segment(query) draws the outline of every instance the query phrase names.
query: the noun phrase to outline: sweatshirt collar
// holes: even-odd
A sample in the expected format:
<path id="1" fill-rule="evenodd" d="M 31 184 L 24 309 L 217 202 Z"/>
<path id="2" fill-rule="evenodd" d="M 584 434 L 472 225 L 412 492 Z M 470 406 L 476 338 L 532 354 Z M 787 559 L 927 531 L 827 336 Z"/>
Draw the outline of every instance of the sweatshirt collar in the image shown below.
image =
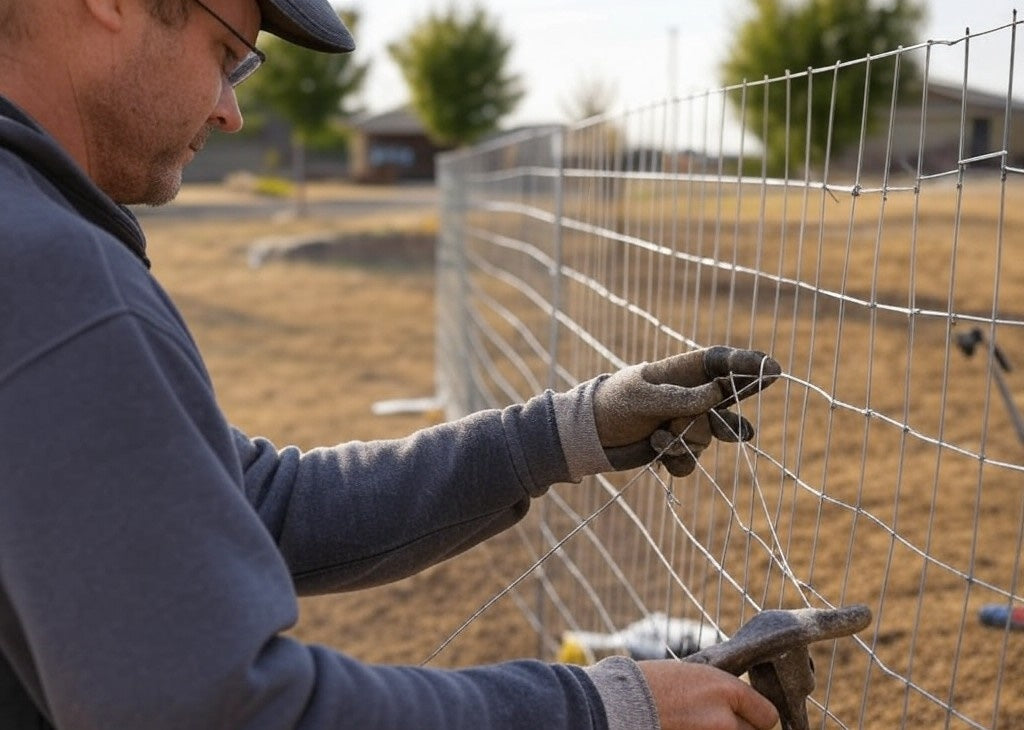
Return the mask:
<path id="1" fill-rule="evenodd" d="M 146 255 L 146 241 L 138 220 L 128 208 L 115 202 L 94 184 L 74 161 L 39 124 L 12 102 L 0 95 L 0 148 L 8 148 L 37 170 L 63 195 L 68 204 L 87 220 L 105 230 L 119 240 L 149 268 L 150 262 Z"/>

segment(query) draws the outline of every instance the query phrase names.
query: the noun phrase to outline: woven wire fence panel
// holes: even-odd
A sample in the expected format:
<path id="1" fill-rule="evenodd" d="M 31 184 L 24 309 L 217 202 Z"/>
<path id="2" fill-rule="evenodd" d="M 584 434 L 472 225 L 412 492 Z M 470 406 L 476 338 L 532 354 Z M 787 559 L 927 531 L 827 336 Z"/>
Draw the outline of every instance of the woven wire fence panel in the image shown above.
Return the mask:
<path id="1" fill-rule="evenodd" d="M 510 591 L 538 633 L 541 656 L 553 657 L 566 630 L 613 632 L 652 614 L 695 620 L 728 636 L 761 609 L 869 605 L 874 622 L 856 637 L 812 646 L 818 684 L 808 704 L 812 727 L 1024 727 L 1024 632 L 981 622 L 978 614 L 986 605 L 1024 610 L 1021 557 L 1024 540 L 1024 429 L 1016 409 L 1024 347 L 1024 105 L 1014 100 L 1016 20 L 1004 27 L 654 104 L 621 114 L 511 135 L 441 157 L 442 221 L 438 253 L 438 389 L 450 417 L 524 400 L 546 388 L 564 390 L 599 373 L 706 345 L 725 344 L 769 351 L 783 366 L 784 378 L 738 408 L 757 428 L 751 443 L 712 445 L 689 478 L 673 478 L 655 466 L 558 486 L 535 505 L 515 536 L 524 573 L 509 577 Z M 832 150 L 834 115 L 852 108 L 834 93 L 826 110 L 808 102 L 811 88 L 838 88 L 843 77 L 883 71 L 893 78 L 874 119 L 854 103 L 862 125 L 851 145 Z M 790 121 L 781 162 L 744 129 L 750 115 L 782 104 Z M 982 43 L 1006 50 L 1000 92 L 977 92 L 970 51 Z M 953 83 L 933 78 L 930 68 L 940 53 L 957 57 L 964 77 Z"/>

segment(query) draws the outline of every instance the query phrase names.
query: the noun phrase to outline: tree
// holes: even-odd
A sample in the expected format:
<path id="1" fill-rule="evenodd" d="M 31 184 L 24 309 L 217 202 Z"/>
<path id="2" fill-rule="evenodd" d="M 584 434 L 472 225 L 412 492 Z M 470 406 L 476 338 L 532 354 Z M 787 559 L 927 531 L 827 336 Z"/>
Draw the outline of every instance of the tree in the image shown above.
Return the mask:
<path id="1" fill-rule="evenodd" d="M 839 61 L 854 61 L 913 43 L 916 32 L 924 18 L 924 5 L 917 0 L 890 0 L 883 4 L 867 0 L 751 0 L 754 15 L 738 26 L 721 69 L 725 85 L 749 82 L 829 66 Z M 869 126 L 873 126 L 880 108 L 889 108 L 896 71 L 896 56 L 845 67 L 837 74 L 819 73 L 790 81 L 789 114 L 782 84 L 748 86 L 743 121 L 749 131 L 763 140 L 770 174 L 796 170 L 803 164 L 809 123 L 811 165 L 821 165 L 829 142 L 832 156 L 860 139 L 866 84 Z M 920 73 L 907 57 L 900 58 L 899 90 L 906 90 Z M 740 105 L 740 94 L 728 94 L 735 108 Z M 764 103 L 766 92 L 769 96 L 767 110 Z M 832 126 L 831 140 L 828 133 L 830 118 Z M 787 132 L 790 140 L 787 159 Z M 808 96 L 811 110 L 808 119 Z"/>
<path id="2" fill-rule="evenodd" d="M 358 64 L 350 54 L 325 54 L 300 47 L 271 35 L 262 34 L 258 44 L 267 56 L 267 62 L 239 90 L 245 104 L 257 110 L 265 109 L 282 118 L 291 126 L 294 158 L 293 164 L 297 189 L 297 202 L 300 212 L 304 206 L 305 149 L 313 142 L 324 137 L 338 118 L 347 118 L 359 110 L 349 107 L 349 102 L 362 87 L 368 68 L 368 63 Z M 343 11 L 339 14 L 348 28 L 355 32 L 360 17 L 355 11 Z"/>
<path id="3" fill-rule="evenodd" d="M 597 116 L 606 114 L 611 110 L 617 95 L 617 88 L 615 82 L 605 77 L 597 75 L 582 77 L 571 93 L 569 98 L 561 102 L 562 111 L 571 122 L 579 122 Z"/>
<path id="4" fill-rule="evenodd" d="M 624 136 L 620 127 L 609 115 L 618 92 L 615 82 L 601 75 L 589 75 L 580 79 L 568 99 L 561 102 L 562 112 L 574 126 L 573 132 L 566 137 L 564 152 L 566 163 L 575 167 L 613 165 L 617 156 L 622 154 L 620 147 Z M 596 180 L 591 183 L 601 191 L 602 197 L 610 198 L 616 195 L 620 188 L 617 180 Z"/>
<path id="5" fill-rule="evenodd" d="M 398 65 L 409 88 L 412 106 L 435 142 L 448 146 L 468 144 L 497 129 L 500 120 L 515 108 L 523 95 L 519 77 L 508 72 L 506 66 L 512 45 L 482 8 L 478 7 L 463 16 L 453 6 L 446 11 L 432 13 L 418 24 L 403 38 L 389 45 L 388 52 Z"/>

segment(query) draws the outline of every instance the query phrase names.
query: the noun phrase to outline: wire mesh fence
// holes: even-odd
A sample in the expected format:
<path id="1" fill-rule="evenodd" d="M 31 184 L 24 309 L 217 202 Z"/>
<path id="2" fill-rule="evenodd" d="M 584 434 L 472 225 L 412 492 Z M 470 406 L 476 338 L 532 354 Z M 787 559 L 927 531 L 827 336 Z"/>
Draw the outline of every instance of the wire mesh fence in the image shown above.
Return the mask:
<path id="1" fill-rule="evenodd" d="M 701 346 L 723 344 L 767 350 L 783 365 L 784 378 L 739 408 L 758 430 L 750 444 L 711 447 L 692 476 L 677 480 L 654 467 L 560 486 L 535 506 L 517 534 L 526 578 L 514 580 L 517 600 L 538 632 L 542 655 L 553 657 L 566 630 L 613 632 L 646 617 L 688 618 L 728 636 L 760 609 L 868 604 L 875 621 L 856 637 L 812 648 L 819 682 L 809 706 L 813 727 L 1024 727 L 1024 635 L 1011 620 L 986 620 L 1024 609 L 1024 431 L 1015 401 L 1021 378 L 1013 367 L 1024 355 L 1024 107 L 1014 99 L 1016 19 L 1005 26 L 854 61 L 715 90 L 573 125 L 526 131 L 444 156 L 439 166 L 444 208 L 438 255 L 438 388 L 451 416 L 523 400 L 547 388 L 562 390 L 602 372 Z M 837 104 L 841 78 L 865 78 L 885 63 L 894 81 L 884 98 Z M 971 67 L 971 49 L 983 43 L 1005 50 L 998 80 Z M 964 75 L 955 83 L 932 77 L 937 54 L 956 54 Z M 843 146 L 836 131 L 838 109 L 857 118 L 856 134 Z M 789 125 L 768 132 L 765 111 L 781 105 Z"/>

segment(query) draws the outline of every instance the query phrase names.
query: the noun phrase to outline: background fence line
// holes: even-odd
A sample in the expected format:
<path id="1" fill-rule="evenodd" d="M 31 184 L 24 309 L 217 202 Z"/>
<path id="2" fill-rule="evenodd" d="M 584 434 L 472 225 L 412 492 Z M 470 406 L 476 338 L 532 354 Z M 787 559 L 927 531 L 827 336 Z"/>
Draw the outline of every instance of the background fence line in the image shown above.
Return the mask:
<path id="1" fill-rule="evenodd" d="M 555 656 L 566 630 L 614 632 L 647 617 L 687 618 L 728 636 L 760 609 L 867 603 L 874 612 L 874 624 L 855 638 L 813 648 L 819 686 L 812 699 L 812 726 L 1024 728 L 1024 633 L 978 620 L 991 607 L 1023 611 L 1024 451 L 1014 393 L 1021 388 L 1014 366 L 1024 350 L 1024 106 L 1014 99 L 1016 20 L 1000 28 L 663 102 L 573 125 L 523 131 L 442 156 L 438 167 L 443 209 L 438 248 L 437 388 L 450 417 L 524 400 L 546 388 L 564 390 L 603 371 L 701 346 L 723 344 L 767 350 L 783 365 L 784 378 L 739 408 L 758 430 L 750 444 L 711 446 L 693 476 L 675 480 L 656 467 L 559 486 L 535 506 L 515 536 L 528 579 L 510 575 L 518 604 L 538 633 L 541 656 Z M 822 158 L 813 150 L 820 130 L 831 132 L 836 98 L 824 120 L 811 109 L 812 88 L 835 89 L 842 74 L 867 74 L 892 63 L 895 81 L 875 121 L 864 111 L 858 143 L 834 150 L 828 133 Z M 753 102 L 761 108 L 783 103 L 794 124 L 781 167 L 744 127 Z M 980 42 L 1005 48 L 1005 92 L 978 91 L 969 50 Z M 964 72 L 959 84 L 932 78 L 929 71 L 935 53 L 961 53 Z"/>

